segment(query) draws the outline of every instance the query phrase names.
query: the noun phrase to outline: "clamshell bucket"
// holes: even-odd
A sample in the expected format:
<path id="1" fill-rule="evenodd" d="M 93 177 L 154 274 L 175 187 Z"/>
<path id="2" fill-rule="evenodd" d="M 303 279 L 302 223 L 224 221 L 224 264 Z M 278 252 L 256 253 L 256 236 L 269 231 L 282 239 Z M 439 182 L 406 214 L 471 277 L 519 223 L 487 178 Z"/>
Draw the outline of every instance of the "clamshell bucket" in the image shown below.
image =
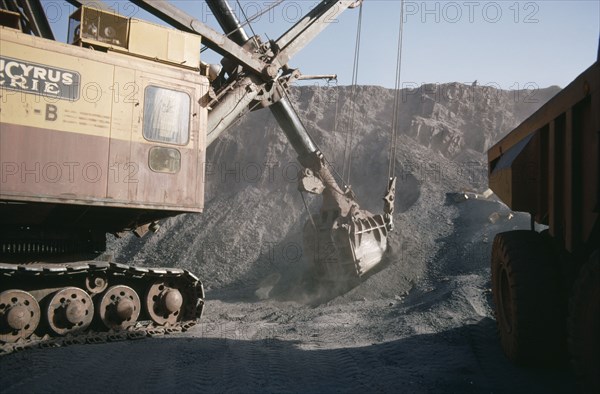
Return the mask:
<path id="1" fill-rule="evenodd" d="M 384 201 L 384 215 L 371 213 L 360 208 L 352 191 L 349 187 L 345 192 L 339 189 L 325 166 L 321 166 L 317 172 L 303 170 L 300 174 L 299 190 L 319 194 L 323 193 L 323 206 L 320 214 L 311 216 L 304 226 L 304 249 L 312 269 L 320 280 L 326 280 L 336 282 L 350 282 L 365 275 L 381 262 L 387 249 L 387 238 L 389 231 L 393 230 L 393 217 L 396 177 L 389 180 Z"/>
<path id="2" fill-rule="evenodd" d="M 360 211 L 360 217 L 343 218 L 339 217 L 332 220 L 332 212 L 324 212 L 320 215 L 313 215 L 312 220 L 308 220 L 304 229 L 304 244 L 308 259 L 313 268 L 320 279 L 338 282 L 345 282 L 362 277 L 380 263 L 387 248 L 387 238 L 389 227 L 382 215 L 373 215 L 366 211 Z"/>
<path id="3" fill-rule="evenodd" d="M 387 248 L 387 229 L 382 215 L 374 215 L 372 216 L 367 216 L 363 219 L 353 219 L 348 230 L 344 226 L 334 230 L 334 238 L 339 246 L 341 255 L 344 256 L 349 250 L 351 258 L 354 262 L 358 276 L 362 276 L 369 271 L 381 261 Z"/>

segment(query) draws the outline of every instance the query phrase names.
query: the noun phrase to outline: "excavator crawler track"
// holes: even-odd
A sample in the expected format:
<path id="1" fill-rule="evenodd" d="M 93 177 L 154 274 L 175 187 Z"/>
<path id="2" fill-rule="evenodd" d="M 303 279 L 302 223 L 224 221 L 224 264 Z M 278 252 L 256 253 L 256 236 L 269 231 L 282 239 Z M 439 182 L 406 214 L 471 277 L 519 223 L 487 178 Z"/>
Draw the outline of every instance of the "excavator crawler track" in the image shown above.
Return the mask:
<path id="1" fill-rule="evenodd" d="M 172 268 L 159 268 L 137 267 L 110 262 L 94 261 L 81 261 L 69 263 L 44 263 L 14 264 L 0 263 L 0 355 L 35 347 L 54 347 L 78 344 L 126 340 L 182 332 L 194 326 L 201 316 L 204 304 L 204 291 L 201 281 L 187 270 Z"/>

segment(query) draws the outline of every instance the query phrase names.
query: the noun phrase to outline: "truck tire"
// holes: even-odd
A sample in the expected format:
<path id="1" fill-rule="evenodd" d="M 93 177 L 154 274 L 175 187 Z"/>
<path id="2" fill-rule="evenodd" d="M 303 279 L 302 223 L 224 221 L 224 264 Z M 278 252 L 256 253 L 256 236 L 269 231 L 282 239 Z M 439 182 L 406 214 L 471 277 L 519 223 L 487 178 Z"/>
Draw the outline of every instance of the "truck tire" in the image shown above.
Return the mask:
<path id="1" fill-rule="evenodd" d="M 493 297 L 498 331 L 502 347 L 507 357 L 513 362 L 523 365 L 547 365 L 557 362 L 564 353 L 566 345 L 566 313 L 561 300 L 558 267 L 551 251 L 551 245 L 545 237 L 533 231 L 518 231 L 499 233 L 494 239 L 491 264 Z"/>
<path id="2" fill-rule="evenodd" d="M 588 262 L 582 267 L 574 284 L 573 291 L 569 307 L 569 349 L 573 365 L 581 391 L 585 393 L 600 393 L 600 387 L 600 304 L 600 253 L 597 249 L 592 255 Z"/>

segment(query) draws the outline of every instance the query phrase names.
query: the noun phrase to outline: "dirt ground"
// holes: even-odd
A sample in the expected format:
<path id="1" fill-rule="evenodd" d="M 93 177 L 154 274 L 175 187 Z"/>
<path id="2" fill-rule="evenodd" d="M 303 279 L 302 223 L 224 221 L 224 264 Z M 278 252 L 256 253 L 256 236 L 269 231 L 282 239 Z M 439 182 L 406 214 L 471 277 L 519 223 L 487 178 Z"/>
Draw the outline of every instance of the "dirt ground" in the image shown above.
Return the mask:
<path id="1" fill-rule="evenodd" d="M 437 393 L 575 393 L 573 379 L 568 369 L 542 370 L 518 368 L 504 358 L 495 335 L 495 322 L 488 316 L 485 285 L 473 274 L 451 279 L 443 286 L 428 293 L 411 294 L 403 300 L 360 301 L 311 307 L 294 303 L 268 302 L 249 303 L 213 300 L 208 305 L 209 315 L 201 325 L 183 335 L 134 341 L 27 351 L 2 358 L 0 383 L 3 393 L 70 393 L 93 392 L 119 393 L 146 392 L 366 392 Z M 455 310 L 461 303 L 465 310 Z"/>

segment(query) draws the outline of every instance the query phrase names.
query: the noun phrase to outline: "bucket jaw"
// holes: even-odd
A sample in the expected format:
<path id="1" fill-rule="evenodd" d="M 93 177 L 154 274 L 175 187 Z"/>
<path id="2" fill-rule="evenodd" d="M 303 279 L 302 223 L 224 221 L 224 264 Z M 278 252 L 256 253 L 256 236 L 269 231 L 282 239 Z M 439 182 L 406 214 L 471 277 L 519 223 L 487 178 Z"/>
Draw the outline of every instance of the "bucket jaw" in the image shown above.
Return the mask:
<path id="1" fill-rule="evenodd" d="M 316 275 L 322 280 L 337 282 L 350 282 L 365 275 L 381 262 L 387 249 L 387 235 L 393 228 L 392 217 L 395 192 L 395 178 L 389 181 L 387 193 L 385 197 L 384 215 L 371 213 L 360 208 L 351 189 L 341 190 L 321 159 L 319 164 L 301 172 L 300 177 L 299 189 L 304 192 L 323 195 L 323 205 L 319 214 L 311 215 L 304 228 L 304 245 L 306 254 Z"/>

